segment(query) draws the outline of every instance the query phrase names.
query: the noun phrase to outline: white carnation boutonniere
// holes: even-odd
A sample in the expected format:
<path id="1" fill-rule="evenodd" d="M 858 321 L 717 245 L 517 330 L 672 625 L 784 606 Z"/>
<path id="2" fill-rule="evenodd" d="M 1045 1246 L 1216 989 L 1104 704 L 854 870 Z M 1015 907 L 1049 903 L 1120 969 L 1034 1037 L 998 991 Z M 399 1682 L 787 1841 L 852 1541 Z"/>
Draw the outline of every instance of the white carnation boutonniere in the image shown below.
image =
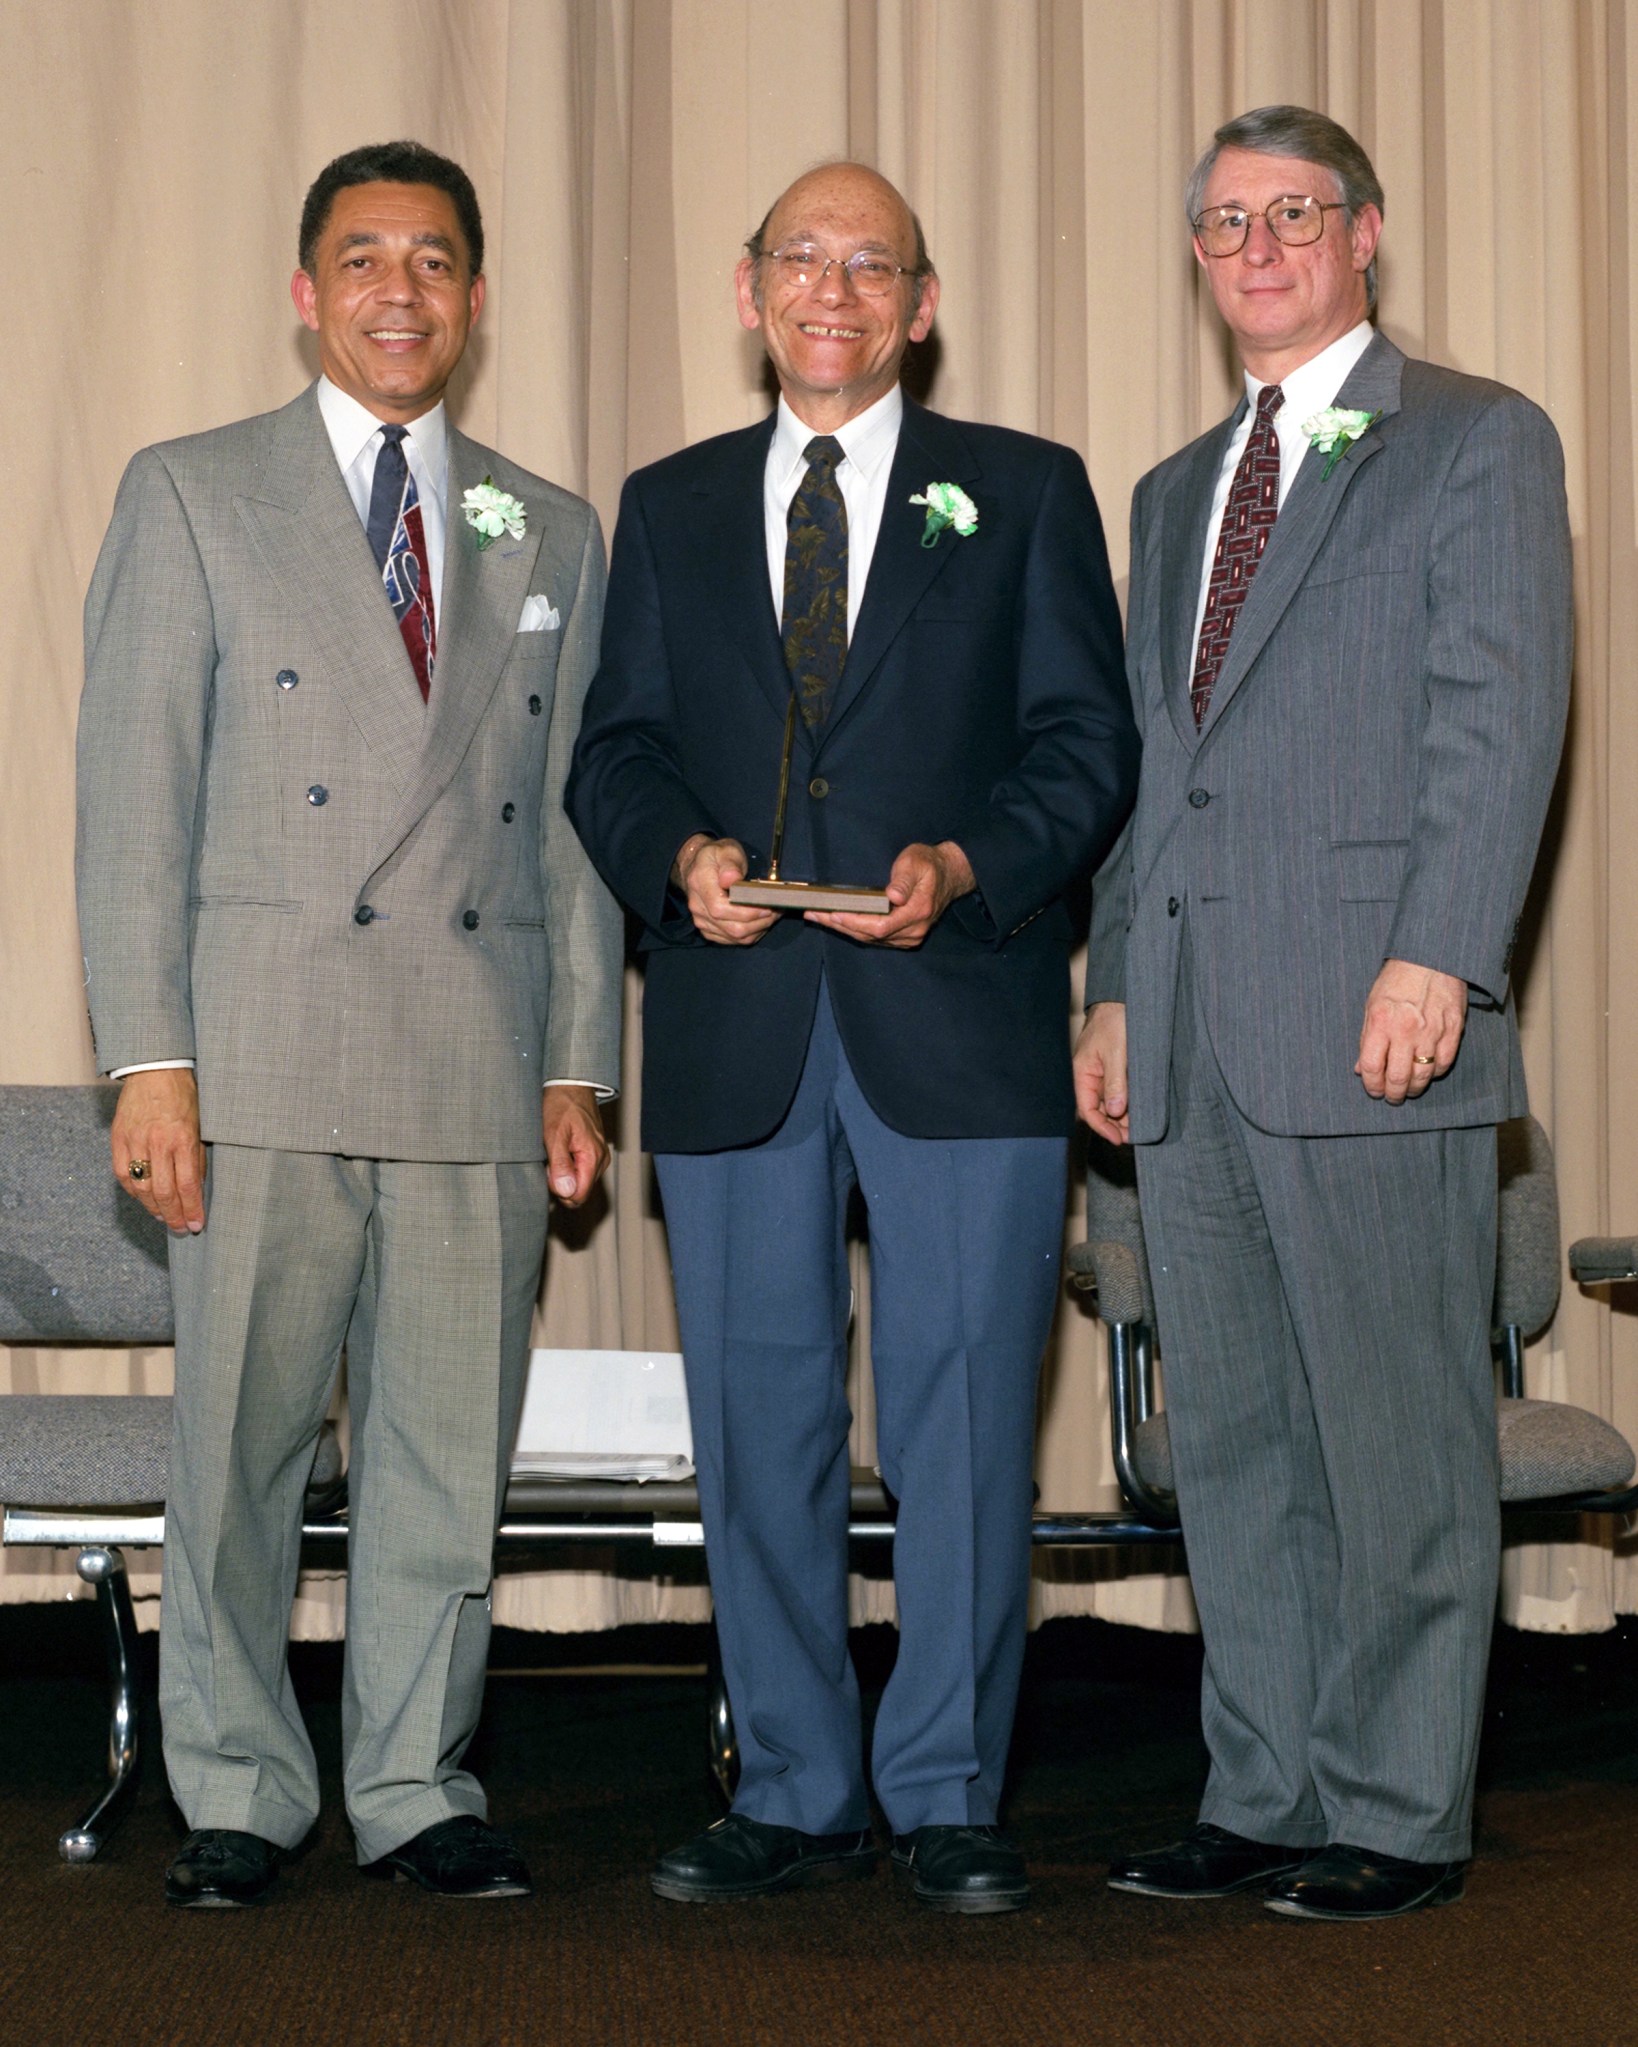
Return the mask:
<path id="1" fill-rule="evenodd" d="M 909 502 L 926 508 L 926 522 L 920 544 L 926 549 L 935 546 L 944 531 L 952 528 L 961 538 L 970 537 L 977 529 L 978 511 L 970 497 L 953 482 L 930 482 L 924 493 L 911 495 Z"/>
<path id="2" fill-rule="evenodd" d="M 1328 407 L 1303 422 L 1302 431 L 1314 449 L 1328 457 L 1320 479 L 1327 480 L 1334 469 L 1347 455 L 1353 446 L 1382 416 L 1381 410 L 1369 412 L 1357 409 Z"/>
<path id="3" fill-rule="evenodd" d="M 526 509 L 522 501 L 494 487 L 492 477 L 487 476 L 482 484 L 465 491 L 462 501 L 463 516 L 475 532 L 480 552 L 505 534 L 515 540 L 523 538 L 526 530 Z"/>

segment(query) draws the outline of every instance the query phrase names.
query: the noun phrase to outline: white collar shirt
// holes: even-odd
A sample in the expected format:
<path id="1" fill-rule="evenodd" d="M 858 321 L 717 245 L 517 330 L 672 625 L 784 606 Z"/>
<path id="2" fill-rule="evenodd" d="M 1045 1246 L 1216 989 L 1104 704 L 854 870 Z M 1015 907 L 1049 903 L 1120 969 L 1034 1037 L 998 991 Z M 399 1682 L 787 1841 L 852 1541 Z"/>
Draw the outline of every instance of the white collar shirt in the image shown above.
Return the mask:
<path id="1" fill-rule="evenodd" d="M 850 639 L 863 597 L 883 514 L 890 473 L 903 416 L 904 400 L 897 385 L 835 432 L 844 455 L 835 472 L 848 517 L 848 634 Z M 806 448 L 814 436 L 781 395 L 765 467 L 764 488 L 766 542 L 771 593 L 777 622 L 782 613 L 789 508 L 807 468 Z"/>
<path id="2" fill-rule="evenodd" d="M 404 446 L 408 467 L 416 482 L 420 502 L 435 616 L 441 620 L 446 528 L 449 455 L 447 418 L 442 400 L 429 411 L 407 424 Z M 322 375 L 316 385 L 317 401 L 335 458 L 361 523 L 367 526 L 376 460 L 382 446 L 382 420 Z"/>
<path id="3" fill-rule="evenodd" d="M 1274 420 L 1281 460 L 1279 503 L 1282 509 L 1309 445 L 1302 423 L 1332 404 L 1375 334 L 1371 322 L 1362 319 L 1355 327 L 1282 379 L 1283 400 Z M 1247 410 L 1230 438 L 1219 471 L 1207 529 L 1190 660 L 1192 676 L 1220 526 L 1235 473 L 1254 424 L 1258 398 L 1265 385 L 1246 372 Z"/>

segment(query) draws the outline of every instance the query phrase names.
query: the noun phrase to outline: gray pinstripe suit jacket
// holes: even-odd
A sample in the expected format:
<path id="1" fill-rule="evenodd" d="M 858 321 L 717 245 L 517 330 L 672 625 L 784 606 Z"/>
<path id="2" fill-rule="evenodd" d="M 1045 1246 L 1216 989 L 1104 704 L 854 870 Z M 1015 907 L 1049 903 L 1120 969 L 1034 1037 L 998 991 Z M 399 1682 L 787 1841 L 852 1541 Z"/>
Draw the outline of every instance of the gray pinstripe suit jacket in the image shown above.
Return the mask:
<path id="1" fill-rule="evenodd" d="M 1132 1140 L 1151 1143 L 1165 1134 L 1175 978 L 1185 917 L 1212 1045 L 1241 1112 L 1272 1134 L 1341 1135 L 1491 1123 L 1524 1110 L 1523 1078 L 1508 988 L 1512 945 L 1554 778 L 1566 715 L 1571 649 L 1570 545 L 1559 440 L 1545 413 L 1512 390 L 1406 357 L 1379 334 L 1354 369 L 1336 402 L 1383 415 L 1324 481 L 1322 457 L 1306 454 L 1262 558 L 1201 731 L 1189 707 L 1189 663 L 1213 486 L 1238 413 L 1145 476 L 1134 497 L 1127 665 L 1145 747 L 1137 809 L 1096 883 L 1086 999 L 1127 1002 Z M 1352 1071 L 1368 988 L 1389 956 L 1436 968 L 1470 983 L 1470 1018 L 1455 1066 L 1419 1099 L 1397 1107 L 1371 1100 Z"/>
<path id="2" fill-rule="evenodd" d="M 195 1057 L 205 1138 L 242 1145 L 413 1160 L 492 1161 L 540 1158 L 542 1079 L 618 1084 L 620 917 L 564 816 L 560 797 L 599 638 L 605 563 L 596 515 L 585 503 L 451 431 L 448 539 L 432 700 L 425 709 L 311 389 L 282 410 L 140 452 L 126 471 L 86 604 L 87 668 L 79 731 L 78 901 L 99 1067 Z M 462 491 L 488 477 L 527 505 L 527 535 L 480 551 L 458 511 Z M 544 593 L 561 616 L 559 630 L 518 633 L 527 594 Z"/>

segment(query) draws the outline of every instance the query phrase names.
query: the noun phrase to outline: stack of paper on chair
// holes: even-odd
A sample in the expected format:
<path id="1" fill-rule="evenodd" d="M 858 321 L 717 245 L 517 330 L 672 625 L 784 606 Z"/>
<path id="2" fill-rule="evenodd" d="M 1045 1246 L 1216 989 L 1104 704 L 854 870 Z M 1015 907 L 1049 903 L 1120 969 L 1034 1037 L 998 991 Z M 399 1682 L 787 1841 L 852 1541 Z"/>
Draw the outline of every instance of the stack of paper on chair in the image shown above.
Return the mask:
<path id="1" fill-rule="evenodd" d="M 528 1380 L 511 1467 L 514 1473 L 568 1478 L 685 1479 L 693 1473 L 691 1434 L 681 1354 L 632 1351 L 535 1349 L 531 1355 Z"/>

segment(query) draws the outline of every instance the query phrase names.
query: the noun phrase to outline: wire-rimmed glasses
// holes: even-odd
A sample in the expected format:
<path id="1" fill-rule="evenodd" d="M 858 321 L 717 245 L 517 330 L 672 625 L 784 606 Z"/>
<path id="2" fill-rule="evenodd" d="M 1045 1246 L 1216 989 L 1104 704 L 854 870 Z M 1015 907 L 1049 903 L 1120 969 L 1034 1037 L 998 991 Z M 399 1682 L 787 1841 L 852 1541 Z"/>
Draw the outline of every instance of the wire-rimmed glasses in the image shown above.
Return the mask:
<path id="1" fill-rule="evenodd" d="M 1226 257 L 1239 253 L 1246 243 L 1253 218 L 1264 218 L 1274 238 L 1286 246 L 1303 246 L 1318 241 L 1324 232 L 1325 216 L 1330 210 L 1348 210 L 1343 202 L 1322 202 L 1312 195 L 1279 196 L 1258 214 L 1242 205 L 1227 204 L 1205 208 L 1191 223 L 1196 237 L 1207 256 Z"/>
<path id="2" fill-rule="evenodd" d="M 847 274 L 854 290 L 864 297 L 880 297 L 891 291 L 905 270 L 890 254 L 875 248 L 860 248 L 845 258 L 832 256 L 813 242 L 793 242 L 766 253 L 765 259 L 777 277 L 799 289 L 812 289 L 822 284 L 832 266 Z"/>

